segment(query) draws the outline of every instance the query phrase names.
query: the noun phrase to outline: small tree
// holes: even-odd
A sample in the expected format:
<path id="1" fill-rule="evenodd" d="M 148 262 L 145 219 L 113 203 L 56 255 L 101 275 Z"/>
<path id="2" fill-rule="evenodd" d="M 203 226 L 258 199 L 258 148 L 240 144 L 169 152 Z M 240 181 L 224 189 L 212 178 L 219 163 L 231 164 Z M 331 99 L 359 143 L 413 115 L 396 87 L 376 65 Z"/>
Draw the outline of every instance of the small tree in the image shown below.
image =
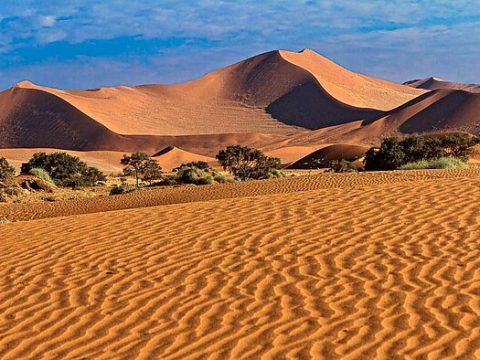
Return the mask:
<path id="1" fill-rule="evenodd" d="M 6 159 L 2 157 L 0 157 L 0 180 L 5 180 L 10 179 L 15 176 L 15 171 L 14 167 L 10 165 Z"/>
<path id="2" fill-rule="evenodd" d="M 268 157 L 259 150 L 239 145 L 231 145 L 218 153 L 216 157 L 219 161 L 224 169 L 229 171 L 236 177 L 242 180 L 253 179 L 258 179 L 265 178 L 269 172 L 280 167 L 280 159 L 272 157 Z"/>
<path id="3" fill-rule="evenodd" d="M 161 170 L 162 170 L 158 162 L 145 153 L 141 152 L 137 152 L 130 155 L 125 154 L 121 160 L 121 164 L 125 166 L 123 170 L 124 175 L 129 176 L 134 176 L 136 180 L 136 188 L 139 189 L 139 180 L 143 179 L 150 182 L 156 179 L 160 179 L 162 174 Z"/>
<path id="4" fill-rule="evenodd" d="M 162 175 L 162 170 L 158 162 L 154 159 L 151 158 L 147 160 L 143 169 L 143 180 L 148 181 L 150 185 L 155 180 L 161 179 Z"/>

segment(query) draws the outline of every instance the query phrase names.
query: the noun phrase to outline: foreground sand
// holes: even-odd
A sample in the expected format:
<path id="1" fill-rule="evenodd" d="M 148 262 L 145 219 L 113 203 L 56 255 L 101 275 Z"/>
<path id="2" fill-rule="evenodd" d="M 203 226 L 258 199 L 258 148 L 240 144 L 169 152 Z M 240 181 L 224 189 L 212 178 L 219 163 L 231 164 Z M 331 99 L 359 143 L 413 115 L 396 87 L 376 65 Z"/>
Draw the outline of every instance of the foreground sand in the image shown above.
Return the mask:
<path id="1" fill-rule="evenodd" d="M 480 175 L 477 170 L 446 172 L 442 171 L 307 177 L 268 182 L 241 184 L 236 196 L 184 203 L 44 219 L 0 225 L 0 359 L 156 359 L 349 358 L 356 359 L 451 358 L 472 359 L 480 357 L 480 245 L 479 241 Z M 206 193 L 215 194 L 213 186 Z"/>

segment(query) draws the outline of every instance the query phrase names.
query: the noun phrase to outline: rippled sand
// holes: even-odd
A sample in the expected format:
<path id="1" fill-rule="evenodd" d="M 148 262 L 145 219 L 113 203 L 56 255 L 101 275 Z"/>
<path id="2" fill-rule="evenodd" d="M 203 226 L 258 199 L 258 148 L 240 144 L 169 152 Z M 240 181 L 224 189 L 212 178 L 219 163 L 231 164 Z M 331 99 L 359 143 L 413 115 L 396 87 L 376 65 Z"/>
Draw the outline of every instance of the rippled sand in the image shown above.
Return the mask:
<path id="1" fill-rule="evenodd" d="M 435 171 L 316 176 L 215 186 L 163 190 L 94 200 L 46 204 L 31 207 L 25 218 L 47 217 L 0 226 L 0 358 L 5 359 L 282 359 L 329 359 L 480 358 L 480 346 L 480 171 Z M 21 221 L 21 205 L 0 206 L 0 214 Z"/>

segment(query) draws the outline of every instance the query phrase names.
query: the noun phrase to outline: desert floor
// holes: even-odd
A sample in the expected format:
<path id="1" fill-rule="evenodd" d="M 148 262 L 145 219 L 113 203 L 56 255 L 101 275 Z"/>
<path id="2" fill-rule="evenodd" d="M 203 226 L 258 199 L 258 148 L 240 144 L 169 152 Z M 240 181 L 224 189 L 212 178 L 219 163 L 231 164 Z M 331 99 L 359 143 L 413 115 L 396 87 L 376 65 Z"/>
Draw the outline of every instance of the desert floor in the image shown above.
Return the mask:
<path id="1" fill-rule="evenodd" d="M 104 198 L 41 204 L 0 206 L 0 215 L 17 222 L 0 226 L 0 359 L 297 359 L 405 359 L 471 359 L 480 358 L 480 169 L 309 176 L 246 183 L 169 189 Z"/>

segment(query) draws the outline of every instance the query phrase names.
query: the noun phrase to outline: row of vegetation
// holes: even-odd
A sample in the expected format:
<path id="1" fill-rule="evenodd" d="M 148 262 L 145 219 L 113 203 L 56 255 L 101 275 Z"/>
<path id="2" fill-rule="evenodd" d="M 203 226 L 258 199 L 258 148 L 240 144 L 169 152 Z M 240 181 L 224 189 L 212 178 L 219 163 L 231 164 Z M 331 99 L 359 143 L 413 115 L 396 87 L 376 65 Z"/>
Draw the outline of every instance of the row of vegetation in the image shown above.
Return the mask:
<path id="1" fill-rule="evenodd" d="M 239 145 L 231 145 L 220 151 L 216 157 L 222 167 L 230 176 L 225 175 L 210 166 L 207 162 L 201 161 L 190 162 L 175 168 L 171 174 L 164 174 L 158 161 L 144 153 L 138 152 L 128 155 L 124 155 L 120 162 L 123 166 L 123 176 L 135 178 L 135 187 L 130 187 L 126 181 L 111 188 L 112 195 L 132 191 L 139 188 L 142 182 L 152 185 L 173 185 L 192 184 L 199 185 L 280 177 L 285 175 L 279 170 L 281 166 L 280 159 L 267 156 L 259 150 Z M 412 136 L 401 139 L 393 137 L 384 139 L 379 147 L 368 149 L 363 160 L 364 168 L 359 170 L 371 171 L 403 169 L 402 170 L 432 168 L 465 168 L 474 146 L 480 143 L 480 138 L 466 134 L 451 134 L 439 136 Z M 25 180 L 23 188 L 44 190 L 52 187 L 61 187 L 78 188 L 105 185 L 106 177 L 99 169 L 88 165 L 77 157 L 64 152 L 46 153 L 40 152 L 34 154 L 29 161 L 21 165 L 21 175 L 31 175 L 35 180 Z M 0 201 L 2 193 L 15 194 L 19 192 L 18 183 L 14 181 L 16 171 L 4 158 L 0 158 Z M 330 170 L 334 172 L 347 172 L 358 171 L 358 166 L 346 160 L 338 160 L 330 163 Z"/>
<path id="2" fill-rule="evenodd" d="M 285 175 L 279 169 L 281 165 L 280 159 L 267 156 L 259 150 L 239 145 L 227 146 L 227 147 L 219 152 L 216 157 L 223 169 L 229 172 L 233 178 L 229 178 L 213 168 L 206 162 L 202 161 L 196 161 L 183 164 L 173 170 L 173 174 L 164 175 L 160 166 L 157 161 L 146 154 L 139 152 L 129 155 L 124 155 L 120 163 L 124 165 L 123 174 L 126 176 L 133 176 L 136 181 L 136 187 L 138 190 L 140 180 L 148 182 L 151 185 L 178 185 L 187 184 L 202 185 L 232 181 L 238 181 L 255 180 L 276 177 L 281 177 Z M 119 194 L 135 190 L 126 183 L 112 187 L 111 194 Z"/>
<path id="3" fill-rule="evenodd" d="M 152 185 L 172 185 L 191 184 L 200 185 L 233 181 L 241 181 L 283 176 L 279 170 L 281 161 L 277 158 L 269 157 L 258 150 L 240 146 L 229 146 L 218 153 L 217 158 L 224 169 L 230 173 L 231 177 L 226 176 L 211 167 L 207 162 L 201 161 L 189 162 L 174 169 L 172 174 L 164 174 L 158 161 L 147 154 L 139 152 L 128 155 L 124 155 L 120 162 L 123 166 L 123 176 L 135 178 L 135 187 L 130 187 L 126 181 L 119 185 L 115 185 L 111 190 L 112 195 L 135 190 L 139 188 L 142 181 Z M 105 185 L 106 177 L 101 171 L 94 167 L 88 165 L 77 157 L 64 152 L 55 152 L 50 154 L 40 152 L 34 154 L 29 161 L 21 165 L 21 175 L 29 175 L 35 179 L 22 180 L 24 189 L 32 189 L 50 190 L 54 187 L 66 187 L 75 189 L 100 185 Z M 15 169 L 9 164 L 5 158 L 0 158 L 0 192 L 16 194 L 20 192 L 21 185 L 15 179 Z"/>
<path id="4" fill-rule="evenodd" d="M 424 136 L 414 135 L 400 139 L 395 137 L 391 137 L 384 139 L 379 147 L 373 147 L 368 150 L 363 158 L 363 167 L 359 157 L 356 157 L 354 162 L 344 159 L 331 161 L 328 167 L 331 172 L 383 171 L 394 170 L 412 170 L 425 169 L 468 168 L 467 162 L 474 151 L 474 146 L 480 143 L 480 138 L 469 134 L 458 133 L 456 134 L 451 134 L 432 136 Z M 310 164 L 313 168 L 321 168 L 325 162 L 323 159 L 313 159 Z"/>
<path id="5" fill-rule="evenodd" d="M 439 136 L 412 136 L 400 139 L 394 137 L 386 138 L 381 144 L 380 148 L 371 148 L 366 152 L 364 160 L 364 168 L 366 171 L 427 168 L 466 167 L 465 163 L 472 154 L 474 146 L 480 143 L 480 137 L 465 134 L 450 134 Z"/>

